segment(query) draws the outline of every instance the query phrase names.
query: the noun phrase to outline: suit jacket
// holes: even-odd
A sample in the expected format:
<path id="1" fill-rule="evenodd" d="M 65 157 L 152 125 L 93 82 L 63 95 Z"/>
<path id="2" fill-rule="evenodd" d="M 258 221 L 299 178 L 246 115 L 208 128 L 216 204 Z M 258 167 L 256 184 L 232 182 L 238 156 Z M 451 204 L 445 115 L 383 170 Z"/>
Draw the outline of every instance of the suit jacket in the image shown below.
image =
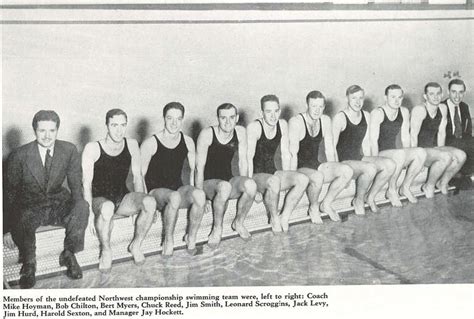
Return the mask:
<path id="1" fill-rule="evenodd" d="M 461 122 L 462 132 L 462 138 L 471 138 L 472 134 L 472 122 L 469 110 L 469 106 L 465 103 L 461 102 L 459 106 Z M 453 125 L 451 118 L 451 116 L 447 102 L 447 100 L 441 102 L 447 106 L 448 114 L 447 118 L 448 122 L 446 128 L 446 141 L 450 140 L 455 139 L 453 132 Z"/>
<path id="2" fill-rule="evenodd" d="M 82 171 L 80 157 L 76 147 L 71 143 L 64 141 L 56 140 L 52 160 L 49 180 L 47 185 L 45 185 L 44 169 L 36 141 L 31 142 L 16 149 L 10 156 L 7 167 L 7 181 L 6 190 L 9 206 L 19 209 L 26 209 L 36 207 L 49 206 L 55 203 L 66 201 L 72 197 L 75 201 L 83 199 L 82 176 Z M 66 178 L 71 192 L 62 186 Z"/>

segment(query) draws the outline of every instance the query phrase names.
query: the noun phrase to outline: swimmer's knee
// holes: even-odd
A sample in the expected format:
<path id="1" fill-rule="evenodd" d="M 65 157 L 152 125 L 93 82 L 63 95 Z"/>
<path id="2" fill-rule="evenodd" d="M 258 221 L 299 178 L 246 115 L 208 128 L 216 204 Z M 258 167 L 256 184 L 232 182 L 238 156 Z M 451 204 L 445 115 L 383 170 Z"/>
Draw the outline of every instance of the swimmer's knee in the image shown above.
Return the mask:
<path id="1" fill-rule="evenodd" d="M 174 191 L 169 195 L 168 204 L 166 205 L 170 205 L 173 209 L 179 209 L 181 202 L 181 196 L 178 191 Z"/>
<path id="2" fill-rule="evenodd" d="M 316 184 L 314 185 L 320 186 L 322 185 L 324 181 L 324 177 L 323 173 L 322 173 L 318 171 L 314 171 L 308 175 L 309 179 L 309 182 L 312 184 Z"/>
<path id="3" fill-rule="evenodd" d="M 193 204 L 197 205 L 199 207 L 204 207 L 206 200 L 205 192 L 199 189 L 194 189 L 192 192 L 192 194 Z"/>
<path id="4" fill-rule="evenodd" d="M 376 165 L 369 162 L 365 169 L 364 174 L 371 179 L 373 179 L 376 175 L 378 170 L 377 169 Z"/>
<path id="5" fill-rule="evenodd" d="M 338 167 L 337 171 L 339 176 L 345 180 L 351 180 L 354 174 L 354 172 L 352 168 L 348 165 L 344 164 L 341 164 L 340 167 Z"/>
<path id="6" fill-rule="evenodd" d="M 257 187 L 256 182 L 252 179 L 248 178 L 250 179 L 245 180 L 244 185 L 244 189 L 245 193 L 246 193 L 250 196 L 255 196 L 257 191 Z"/>
<path id="7" fill-rule="evenodd" d="M 100 212 L 100 217 L 101 217 L 106 220 L 111 220 L 114 214 L 115 207 L 113 203 L 110 201 L 106 201 L 101 205 Z"/>
<path id="8" fill-rule="evenodd" d="M 144 211 L 149 212 L 154 212 L 156 209 L 157 203 L 154 197 L 152 196 L 145 196 L 142 200 L 142 205 L 144 209 Z"/>
<path id="9" fill-rule="evenodd" d="M 225 199 L 228 199 L 230 196 L 232 189 L 232 187 L 230 183 L 226 181 L 220 181 L 217 185 L 216 190 L 217 188 L 217 196 L 219 196 Z"/>
<path id="10" fill-rule="evenodd" d="M 270 190 L 271 192 L 276 193 L 280 192 L 281 186 L 281 182 L 279 177 L 274 175 L 270 177 L 269 177 L 266 182 L 266 189 Z"/>

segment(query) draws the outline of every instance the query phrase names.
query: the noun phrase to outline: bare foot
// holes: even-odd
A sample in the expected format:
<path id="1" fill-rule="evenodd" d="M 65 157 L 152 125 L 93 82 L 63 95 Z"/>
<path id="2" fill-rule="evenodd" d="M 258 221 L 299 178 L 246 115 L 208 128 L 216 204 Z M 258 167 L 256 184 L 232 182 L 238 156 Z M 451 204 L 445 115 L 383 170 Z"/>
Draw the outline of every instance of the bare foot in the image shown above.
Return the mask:
<path id="1" fill-rule="evenodd" d="M 222 234 L 222 229 L 213 229 L 210 235 L 209 234 L 208 245 L 211 249 L 216 249 L 219 245 L 221 240 Z"/>
<path id="2" fill-rule="evenodd" d="M 319 208 L 319 205 L 315 204 L 317 205 L 310 205 L 308 212 L 311 219 L 311 222 L 315 224 L 323 224 L 323 220 L 322 220 Z"/>
<path id="3" fill-rule="evenodd" d="M 186 234 L 183 239 L 186 242 L 187 246 L 187 253 L 191 255 L 192 256 L 196 255 L 197 251 L 197 250 L 196 246 L 195 241 L 191 242 L 190 243 L 188 234 Z"/>
<path id="4" fill-rule="evenodd" d="M 411 192 L 409 187 L 401 187 L 400 191 L 402 195 L 406 196 L 410 203 L 417 203 L 418 201 L 414 195 Z"/>
<path id="5" fill-rule="evenodd" d="M 140 265 L 144 264 L 145 260 L 145 257 L 140 248 L 142 248 L 140 246 L 133 241 L 132 241 L 128 248 L 128 250 L 132 255 L 134 259 L 134 261 L 136 265 Z"/>
<path id="6" fill-rule="evenodd" d="M 327 201 L 323 201 L 321 205 L 321 211 L 325 213 L 329 216 L 332 221 L 339 222 L 341 221 L 339 214 L 332 208 L 331 204 L 326 202 Z"/>
<path id="7" fill-rule="evenodd" d="M 354 198 L 352 202 L 354 209 L 356 215 L 365 215 L 365 209 L 364 202 L 361 200 L 357 198 Z"/>
<path id="8" fill-rule="evenodd" d="M 281 214 L 280 216 L 280 220 L 282 229 L 284 233 L 288 232 L 289 228 L 289 219 L 290 215 L 288 214 Z"/>
<path id="9" fill-rule="evenodd" d="M 174 246 L 174 239 L 168 240 L 165 238 L 163 242 L 162 249 L 162 255 L 169 256 L 170 256 L 173 254 Z"/>
<path id="10" fill-rule="evenodd" d="M 375 202 L 375 198 L 373 196 L 369 196 L 367 199 L 367 203 L 368 203 L 370 208 L 373 213 L 375 213 L 379 212 L 379 210 L 377 204 Z"/>
<path id="11" fill-rule="evenodd" d="M 234 221 L 231 226 L 232 229 L 237 232 L 244 241 L 248 241 L 250 239 L 251 235 L 242 223 L 237 223 Z"/>
<path id="12" fill-rule="evenodd" d="M 448 195 L 449 191 L 448 193 L 448 185 L 444 183 L 440 182 L 436 185 L 439 190 L 440 190 L 442 194 L 447 195 Z"/>
<path id="13" fill-rule="evenodd" d="M 388 189 L 386 193 L 386 194 L 387 199 L 392 203 L 390 204 L 394 207 L 401 207 L 403 206 L 401 201 L 396 190 Z"/>
<path id="14" fill-rule="evenodd" d="M 422 187 L 422 191 L 424 192 L 426 198 L 432 198 L 434 197 L 434 193 L 435 189 L 434 186 L 428 184 L 424 184 Z"/>
<path id="15" fill-rule="evenodd" d="M 112 261 L 112 251 L 110 250 L 104 250 L 104 248 L 101 252 L 99 259 L 99 271 L 103 273 L 108 273 L 111 271 Z"/>
<path id="16" fill-rule="evenodd" d="M 270 220 L 270 222 L 272 229 L 273 233 L 281 233 L 283 231 L 279 216 L 274 217 L 272 216 Z"/>

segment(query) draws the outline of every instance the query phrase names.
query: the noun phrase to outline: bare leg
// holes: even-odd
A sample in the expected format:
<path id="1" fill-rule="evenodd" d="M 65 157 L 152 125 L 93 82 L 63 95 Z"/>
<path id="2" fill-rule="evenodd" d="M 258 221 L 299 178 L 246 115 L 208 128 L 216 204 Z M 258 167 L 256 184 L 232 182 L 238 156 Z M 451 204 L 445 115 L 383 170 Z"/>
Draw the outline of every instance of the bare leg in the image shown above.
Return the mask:
<path id="1" fill-rule="evenodd" d="M 240 176 L 231 178 L 230 183 L 232 186 L 232 190 L 230 198 L 234 198 L 239 197 L 237 204 L 237 209 L 236 216 L 231 226 L 239 234 L 242 239 L 247 240 L 251 237 L 251 235 L 243 224 L 245 219 L 253 204 L 256 194 L 257 190 L 257 186 L 255 182 L 251 178 Z"/>
<path id="2" fill-rule="evenodd" d="M 426 148 L 427 158 L 424 165 L 429 167 L 429 171 L 428 178 L 426 182 L 422 187 L 423 192 L 424 191 L 426 198 L 433 198 L 436 184 L 443 174 L 446 169 L 451 163 L 451 158 L 450 154 L 434 148 Z"/>
<path id="3" fill-rule="evenodd" d="M 400 190 L 401 194 L 407 197 L 408 200 L 412 203 L 417 203 L 417 199 L 412 193 L 410 189 L 412 183 L 416 176 L 420 173 L 424 166 L 424 162 L 426 161 L 427 153 L 423 148 L 416 147 L 418 148 L 412 148 L 406 149 L 407 155 L 405 166 L 407 169 L 404 181 L 402 183 Z"/>
<path id="4" fill-rule="evenodd" d="M 217 248 L 221 240 L 223 228 L 223 218 L 225 210 L 226 210 L 227 202 L 231 193 L 232 187 L 230 183 L 226 181 L 218 180 L 208 180 L 204 182 L 204 190 L 207 198 L 212 199 L 213 211 L 213 227 L 208 240 L 208 245 L 212 248 Z"/>
<path id="5" fill-rule="evenodd" d="M 104 272 L 108 272 L 111 270 L 112 262 L 112 252 L 110 244 L 110 229 L 111 219 L 113 218 L 115 206 L 112 202 L 103 198 L 93 199 L 93 205 L 94 213 L 96 214 L 95 225 L 100 243 L 99 271 Z M 102 200 L 102 203 L 96 203 L 95 200 Z"/>
<path id="6" fill-rule="evenodd" d="M 156 207 L 156 202 L 154 198 L 150 196 L 145 196 L 141 201 L 141 209 L 137 218 L 135 228 L 134 237 L 128 248 L 129 252 L 132 254 L 135 263 L 139 265 L 145 263 L 145 256 L 141 250 L 141 246 L 145 237 L 149 230 L 151 226 L 153 217 Z M 117 212 L 120 213 L 120 206 Z"/>
<path id="7" fill-rule="evenodd" d="M 394 174 L 396 169 L 396 164 L 394 160 L 383 157 L 379 157 L 371 156 L 369 157 L 365 157 L 361 160 L 371 163 L 375 164 L 377 170 L 377 174 L 373 182 L 370 190 L 367 197 L 367 201 L 373 213 L 374 212 L 378 212 L 378 208 L 375 202 L 375 198 L 378 193 Z"/>
<path id="8" fill-rule="evenodd" d="M 448 153 L 452 156 L 452 160 L 450 165 L 446 169 L 439 182 L 440 189 L 443 194 L 448 194 L 448 184 L 451 179 L 456 175 L 456 173 L 460 171 L 466 160 L 467 156 L 465 152 L 459 149 L 453 147 L 446 146 L 437 148 Z"/>
<path id="9" fill-rule="evenodd" d="M 277 171 L 275 174 L 280 177 L 281 183 L 281 188 L 284 190 L 290 189 L 288 193 L 286 194 L 284 206 L 282 210 L 281 217 L 281 225 L 284 232 L 287 232 L 289 227 L 289 219 L 293 211 L 297 205 L 304 193 L 307 188 L 308 188 L 309 178 L 303 174 L 295 172 L 283 171 Z M 311 215 L 311 204 L 310 206 L 310 217 Z"/>
<path id="10" fill-rule="evenodd" d="M 353 178 L 356 178 L 356 192 L 353 201 L 354 210 L 357 215 L 365 215 L 364 199 L 368 191 L 371 184 L 374 179 L 377 172 L 377 168 L 374 164 L 360 161 L 354 161 L 350 160 L 342 162 L 348 165 L 353 169 L 354 173 Z"/>
<path id="11" fill-rule="evenodd" d="M 389 181 L 389 185 L 386 192 L 386 196 L 394 207 L 402 207 L 402 203 L 399 197 L 398 187 L 397 183 L 400 176 L 402 170 L 405 166 L 406 158 L 407 155 L 404 149 L 396 149 L 394 150 L 385 150 L 380 152 L 379 155 L 393 160 L 396 165 L 395 170 Z"/>
<path id="12" fill-rule="evenodd" d="M 312 222 L 319 224 L 323 222 L 320 216 L 319 198 L 324 180 L 324 174 L 314 169 L 303 167 L 298 169 L 298 172 L 302 173 L 309 178 L 309 183 L 307 187 L 306 192 L 309 202 L 309 207 L 308 212 L 310 216 Z M 284 226 L 282 220 L 282 224 L 285 232 L 285 226 L 288 230 L 288 220 L 286 220 Z M 337 221 L 340 216 L 332 216 L 331 219 Z M 332 218 L 335 217 L 335 219 Z"/>
<path id="13" fill-rule="evenodd" d="M 263 194 L 263 201 L 267 211 L 270 215 L 270 222 L 272 227 L 272 231 L 275 233 L 281 232 L 282 230 L 280 219 L 278 212 L 278 207 L 281 184 L 279 177 L 274 175 L 263 173 L 258 173 L 253 176 L 254 181 L 256 182 L 258 191 Z"/>
<path id="14" fill-rule="evenodd" d="M 196 241 L 197 233 L 201 224 L 202 218 L 203 217 L 205 201 L 206 201 L 205 194 L 202 190 L 196 189 L 189 186 L 184 186 L 190 188 L 190 191 L 186 191 L 186 193 L 181 196 L 183 198 L 181 207 L 185 206 L 186 207 L 191 206 L 189 213 L 189 220 L 188 229 L 186 237 L 187 249 L 190 254 L 194 255 L 196 251 Z M 178 191 L 181 193 L 181 187 Z"/>

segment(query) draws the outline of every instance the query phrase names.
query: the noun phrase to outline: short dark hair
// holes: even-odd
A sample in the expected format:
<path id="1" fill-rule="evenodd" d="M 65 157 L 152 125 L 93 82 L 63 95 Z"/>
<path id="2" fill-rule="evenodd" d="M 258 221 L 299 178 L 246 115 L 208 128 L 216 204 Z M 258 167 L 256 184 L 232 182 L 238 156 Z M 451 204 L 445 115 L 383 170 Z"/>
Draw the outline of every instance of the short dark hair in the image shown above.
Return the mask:
<path id="1" fill-rule="evenodd" d="M 314 91 L 309 92 L 306 97 L 306 103 L 309 104 L 309 100 L 312 99 L 316 99 L 320 98 L 324 100 L 325 103 L 325 96 L 319 91 L 314 90 Z"/>
<path id="2" fill-rule="evenodd" d="M 261 106 L 261 110 L 263 111 L 263 107 L 265 102 L 269 102 L 272 101 L 277 103 L 278 105 L 279 103 L 279 99 L 276 95 L 272 94 L 270 94 L 262 97 L 260 101 Z"/>
<path id="3" fill-rule="evenodd" d="M 108 125 L 110 119 L 115 116 L 119 115 L 123 115 L 125 118 L 127 122 L 128 120 L 128 118 L 126 112 L 121 109 L 110 109 L 106 114 L 106 125 Z"/>
<path id="4" fill-rule="evenodd" d="M 346 96 L 350 96 L 348 95 L 353 94 L 357 92 L 361 91 L 365 92 L 364 91 L 359 85 L 353 85 L 349 86 L 346 90 Z"/>
<path id="5" fill-rule="evenodd" d="M 217 116 L 219 116 L 219 113 L 221 110 L 234 109 L 236 114 L 238 113 L 237 109 L 233 104 L 229 103 L 224 103 L 219 106 L 218 105 L 217 112 Z"/>
<path id="6" fill-rule="evenodd" d="M 32 122 L 32 126 L 35 131 L 36 131 L 38 124 L 39 121 L 51 121 L 56 123 L 56 128 L 59 129 L 60 124 L 60 120 L 59 116 L 55 111 L 51 110 L 39 110 L 34 116 Z"/>
<path id="7" fill-rule="evenodd" d="M 181 111 L 183 117 L 185 112 L 184 106 L 181 103 L 177 102 L 171 102 L 167 104 L 166 104 L 163 109 L 163 117 L 165 117 L 167 113 L 170 109 L 176 109 Z"/>
<path id="8" fill-rule="evenodd" d="M 442 88 L 440 84 L 436 82 L 430 82 L 426 84 L 424 88 L 424 93 L 426 94 L 428 92 L 428 88 L 432 87 L 435 88 L 439 88 L 442 92 Z"/>
<path id="9" fill-rule="evenodd" d="M 385 89 L 385 96 L 388 96 L 389 91 L 392 90 L 401 90 L 403 93 L 403 90 L 400 85 L 396 84 L 392 84 L 388 86 Z"/>
<path id="10" fill-rule="evenodd" d="M 450 90 L 452 85 L 463 85 L 464 91 L 466 90 L 466 86 L 464 81 L 460 79 L 454 79 L 450 81 L 448 85 L 448 90 Z"/>

